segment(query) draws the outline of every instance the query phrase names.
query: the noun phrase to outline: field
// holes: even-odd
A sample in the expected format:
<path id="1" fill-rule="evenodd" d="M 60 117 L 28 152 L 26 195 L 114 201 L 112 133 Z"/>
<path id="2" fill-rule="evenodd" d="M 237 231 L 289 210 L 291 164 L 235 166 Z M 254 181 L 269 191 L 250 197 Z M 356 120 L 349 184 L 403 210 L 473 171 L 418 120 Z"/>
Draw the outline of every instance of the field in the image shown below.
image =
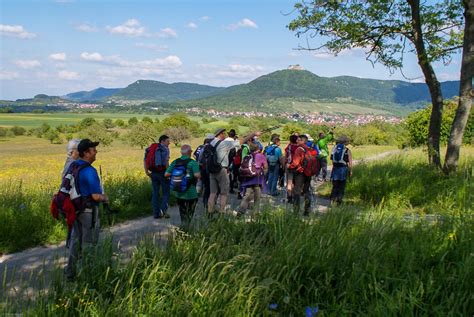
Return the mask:
<path id="1" fill-rule="evenodd" d="M 348 185 L 347 198 L 355 203 L 332 208 L 329 213 L 304 219 L 280 210 L 266 210 L 249 222 L 242 219 L 224 218 L 211 222 L 203 229 L 177 235 L 164 250 L 156 248 L 150 240 L 138 247 L 131 261 L 124 265 L 117 263 L 110 243 L 104 243 L 85 265 L 74 283 L 62 283 L 59 273 L 51 290 L 28 308 L 28 313 L 35 315 L 109 315 L 278 316 L 320 315 L 325 316 L 358 315 L 390 316 L 394 315 L 467 316 L 474 312 L 474 257 L 473 179 L 474 149 L 465 148 L 458 174 L 448 178 L 425 164 L 425 154 L 419 150 L 410 150 L 397 157 L 355 167 L 353 181 Z M 16 308 L 12 305 L 5 309 L 14 313 Z M 425 213 L 432 213 L 433 217 L 425 218 Z"/>
<path id="2" fill-rule="evenodd" d="M 125 113 L 67 113 L 50 113 L 44 114 L 22 113 L 0 113 L 0 127 L 4 127 L 21 126 L 27 128 L 33 128 L 41 126 L 44 122 L 53 127 L 56 127 L 62 124 L 70 125 L 79 123 L 83 118 L 92 117 L 99 121 L 109 117 L 111 120 L 121 119 L 127 122 L 128 119 L 135 117 L 140 120 L 144 117 L 147 116 L 154 120 L 157 119 L 161 120 L 168 115 L 129 114 Z M 227 123 L 224 119 L 205 124 L 211 128 L 224 125 Z M 201 121 L 201 117 L 190 117 L 192 120 Z"/>

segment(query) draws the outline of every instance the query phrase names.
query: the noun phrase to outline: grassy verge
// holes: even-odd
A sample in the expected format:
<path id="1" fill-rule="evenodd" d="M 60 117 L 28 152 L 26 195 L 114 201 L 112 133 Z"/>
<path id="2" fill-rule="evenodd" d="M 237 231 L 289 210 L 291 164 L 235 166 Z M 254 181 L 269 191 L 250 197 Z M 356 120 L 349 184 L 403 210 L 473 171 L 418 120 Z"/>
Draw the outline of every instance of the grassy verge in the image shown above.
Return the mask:
<path id="1" fill-rule="evenodd" d="M 318 308 L 322 315 L 338 316 L 343 315 L 469 315 L 474 309 L 472 293 L 474 277 L 473 239 L 474 223 L 473 218 L 451 218 L 441 222 L 403 221 L 402 210 L 383 208 L 371 208 L 361 211 L 347 208 L 334 210 L 325 216 L 308 222 L 283 212 L 264 213 L 251 223 L 229 219 L 222 219 L 209 225 L 205 230 L 176 237 L 164 251 L 148 243 L 142 244 L 127 265 L 122 267 L 113 262 L 111 247 L 101 252 L 94 265 L 85 265 L 76 282 L 65 284 L 58 280 L 48 296 L 39 301 L 29 313 L 47 315 L 118 315 L 223 316 L 279 316 L 304 315 L 307 307 Z"/>

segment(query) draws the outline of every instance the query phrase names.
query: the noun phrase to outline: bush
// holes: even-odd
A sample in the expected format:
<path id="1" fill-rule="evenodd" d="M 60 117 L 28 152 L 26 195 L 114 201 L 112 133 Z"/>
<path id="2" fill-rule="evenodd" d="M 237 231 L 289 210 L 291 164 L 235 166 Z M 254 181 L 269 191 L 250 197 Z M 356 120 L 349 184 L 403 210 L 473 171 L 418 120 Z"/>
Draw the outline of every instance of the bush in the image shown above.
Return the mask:
<path id="1" fill-rule="evenodd" d="M 94 124 L 83 130 L 79 132 L 79 136 L 82 140 L 83 139 L 87 138 L 92 140 L 93 141 L 99 141 L 101 145 L 106 146 L 111 145 L 113 141 L 113 138 L 111 134 L 107 131 L 103 125 L 98 124 Z"/>
<path id="2" fill-rule="evenodd" d="M 16 136 L 20 136 L 25 134 L 26 133 L 26 129 L 22 127 L 18 126 L 13 126 L 15 127 L 10 128 L 10 131 Z"/>
<path id="3" fill-rule="evenodd" d="M 8 132 L 8 129 L 3 127 L 0 127 L 0 137 L 6 137 Z"/>

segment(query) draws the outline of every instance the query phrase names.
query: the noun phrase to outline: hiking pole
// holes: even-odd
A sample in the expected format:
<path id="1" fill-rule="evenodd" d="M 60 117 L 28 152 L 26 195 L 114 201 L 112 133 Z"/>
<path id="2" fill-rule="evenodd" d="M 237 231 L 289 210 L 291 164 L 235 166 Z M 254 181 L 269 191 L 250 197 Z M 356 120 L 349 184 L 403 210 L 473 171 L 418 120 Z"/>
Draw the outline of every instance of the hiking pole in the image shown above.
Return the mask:
<path id="1" fill-rule="evenodd" d="M 110 226 L 112 224 L 111 217 L 112 214 L 118 214 L 119 212 L 120 211 L 111 208 L 109 202 L 102 202 L 103 208 L 107 216 L 108 225 Z M 99 169 L 99 173 L 101 182 L 101 186 L 102 194 L 105 194 L 103 180 L 102 168 L 100 164 Z"/>

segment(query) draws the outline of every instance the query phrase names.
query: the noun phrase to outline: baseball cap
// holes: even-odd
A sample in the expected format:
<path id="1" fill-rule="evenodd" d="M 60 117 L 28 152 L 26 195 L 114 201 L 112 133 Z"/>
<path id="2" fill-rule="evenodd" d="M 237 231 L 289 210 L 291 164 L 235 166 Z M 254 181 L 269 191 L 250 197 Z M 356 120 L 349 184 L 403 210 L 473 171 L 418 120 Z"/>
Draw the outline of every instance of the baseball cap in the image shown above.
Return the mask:
<path id="1" fill-rule="evenodd" d="M 95 146 L 99 145 L 99 142 L 94 142 L 89 139 L 84 139 L 80 141 L 77 147 L 79 153 L 81 154 L 88 150 L 90 148 L 97 147 Z"/>

